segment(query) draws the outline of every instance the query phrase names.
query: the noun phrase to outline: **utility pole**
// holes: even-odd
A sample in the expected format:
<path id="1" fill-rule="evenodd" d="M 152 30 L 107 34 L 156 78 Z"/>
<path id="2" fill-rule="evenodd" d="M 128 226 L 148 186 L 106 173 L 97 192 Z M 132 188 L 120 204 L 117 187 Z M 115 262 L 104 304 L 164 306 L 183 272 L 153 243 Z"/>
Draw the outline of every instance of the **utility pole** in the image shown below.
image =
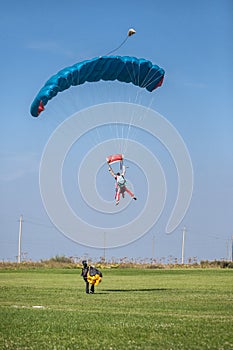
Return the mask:
<path id="1" fill-rule="evenodd" d="M 228 248 L 229 243 L 229 239 L 227 239 L 226 242 L 226 260 L 229 261 L 230 260 L 229 253 L 229 246 Z"/>
<path id="2" fill-rule="evenodd" d="M 155 237 L 153 234 L 152 241 L 152 259 L 154 259 L 155 255 Z"/>
<path id="3" fill-rule="evenodd" d="M 106 232 L 104 232 L 104 264 L 106 261 Z"/>
<path id="4" fill-rule="evenodd" d="M 233 234 L 231 237 L 231 260 L 233 263 Z"/>
<path id="5" fill-rule="evenodd" d="M 185 226 L 184 225 L 182 232 L 182 259 L 181 263 L 184 264 L 184 255 L 185 241 L 185 237 L 187 230 Z"/>
<path id="6" fill-rule="evenodd" d="M 21 248 L 22 232 L 22 227 L 23 217 L 21 214 L 19 221 L 19 233 L 18 248 L 18 263 L 22 262 L 21 261 Z"/>

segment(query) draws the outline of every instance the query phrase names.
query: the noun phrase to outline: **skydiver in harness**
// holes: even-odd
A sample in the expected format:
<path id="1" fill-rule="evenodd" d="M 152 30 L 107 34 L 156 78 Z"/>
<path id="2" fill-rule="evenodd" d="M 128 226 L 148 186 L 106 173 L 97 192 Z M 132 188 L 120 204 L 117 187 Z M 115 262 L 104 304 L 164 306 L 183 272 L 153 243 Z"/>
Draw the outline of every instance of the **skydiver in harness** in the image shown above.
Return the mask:
<path id="1" fill-rule="evenodd" d="M 117 172 L 116 175 L 109 164 L 109 170 L 110 174 L 114 177 L 116 181 L 116 186 L 115 184 L 116 190 L 115 198 L 116 200 L 116 205 L 118 205 L 120 200 L 120 194 L 121 194 L 123 198 L 126 191 L 134 200 L 138 200 L 137 199 L 131 191 L 126 187 L 126 182 L 125 175 L 126 169 L 124 165 L 122 168 L 122 172 Z"/>

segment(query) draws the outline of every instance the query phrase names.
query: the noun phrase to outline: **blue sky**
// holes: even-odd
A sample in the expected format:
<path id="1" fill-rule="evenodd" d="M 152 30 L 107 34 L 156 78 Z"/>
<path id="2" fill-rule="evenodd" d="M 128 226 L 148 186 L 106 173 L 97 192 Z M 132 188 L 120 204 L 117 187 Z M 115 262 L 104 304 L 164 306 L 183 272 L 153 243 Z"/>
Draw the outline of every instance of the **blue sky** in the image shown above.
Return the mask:
<path id="1" fill-rule="evenodd" d="M 45 1 L 23 0 L 19 2 L 11 0 L 1 2 L 0 24 L 1 64 L 1 127 L 0 150 L 1 166 L 0 181 L 1 201 L 0 260 L 16 260 L 18 242 L 19 216 L 24 215 L 22 249 L 31 260 L 45 259 L 55 255 L 100 257 L 104 249 L 95 249 L 73 242 L 56 229 L 46 212 L 41 197 L 39 183 L 40 162 L 45 146 L 57 126 L 73 113 L 96 104 L 114 101 L 135 102 L 135 87 L 117 83 L 104 83 L 84 85 L 77 91 L 72 90 L 56 97 L 48 106 L 42 117 L 36 119 L 30 116 L 30 106 L 35 96 L 48 78 L 63 68 L 83 60 L 102 55 L 118 46 L 125 37 L 129 28 L 134 27 L 137 32 L 116 54 L 147 58 L 165 69 L 164 85 L 155 91 L 154 95 L 142 94 L 142 102 L 165 117 L 181 135 L 189 152 L 193 164 L 194 185 L 191 203 L 183 220 L 172 234 L 165 234 L 165 226 L 175 198 L 176 183 L 174 166 L 160 145 L 141 132 L 129 136 L 154 150 L 166 174 L 169 197 L 163 214 L 151 230 L 131 244 L 106 251 L 106 257 L 150 258 L 181 257 L 182 227 L 187 226 L 185 256 L 201 259 L 219 259 L 230 257 L 230 240 L 233 234 L 233 102 L 232 95 L 233 67 L 233 4 L 231 0 L 164 1 L 148 0 L 141 2 L 119 1 L 115 3 L 107 1 L 84 3 L 80 1 Z M 75 208 L 74 190 L 77 186 L 77 150 L 74 146 L 66 162 L 67 167 L 64 171 L 64 180 L 68 198 Z M 126 215 L 130 217 L 141 209 L 140 204 L 145 202 L 145 189 L 143 175 L 135 170 L 129 159 L 128 174 L 141 201 L 135 207 L 131 205 Z M 114 186 L 107 174 L 104 187 L 97 183 L 106 198 L 111 197 Z M 85 143 L 90 142 L 90 149 L 94 144 L 92 135 L 86 135 Z M 106 141 L 106 130 L 97 135 Z M 77 145 L 81 148 L 84 155 L 86 149 L 82 143 Z M 102 166 L 100 171 L 104 178 L 105 174 Z M 102 220 L 109 220 L 109 214 Z M 137 184 L 138 176 L 141 181 Z"/>

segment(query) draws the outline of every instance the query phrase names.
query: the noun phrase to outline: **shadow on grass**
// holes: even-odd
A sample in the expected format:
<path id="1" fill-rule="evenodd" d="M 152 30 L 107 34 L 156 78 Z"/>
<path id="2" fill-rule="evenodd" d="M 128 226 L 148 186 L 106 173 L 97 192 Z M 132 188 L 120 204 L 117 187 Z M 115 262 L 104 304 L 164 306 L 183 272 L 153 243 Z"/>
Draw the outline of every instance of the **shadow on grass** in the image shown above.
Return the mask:
<path id="1" fill-rule="evenodd" d="M 152 292 L 165 291 L 169 289 L 163 288 L 146 288 L 144 289 L 104 289 L 103 292 L 99 292 L 102 294 L 107 293 L 117 292 L 119 293 L 136 292 Z"/>

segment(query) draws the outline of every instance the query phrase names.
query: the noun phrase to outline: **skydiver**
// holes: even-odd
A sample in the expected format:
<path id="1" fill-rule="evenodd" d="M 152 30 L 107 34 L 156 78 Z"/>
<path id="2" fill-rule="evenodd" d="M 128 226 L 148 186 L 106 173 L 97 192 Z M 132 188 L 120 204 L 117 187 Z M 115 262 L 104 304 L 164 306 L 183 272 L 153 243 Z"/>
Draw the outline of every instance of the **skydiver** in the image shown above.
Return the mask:
<path id="1" fill-rule="evenodd" d="M 89 267 L 86 260 L 83 260 L 82 263 L 83 267 L 81 273 L 81 275 L 86 283 L 86 293 L 89 294 L 89 283 L 87 279 L 89 270 Z M 90 293 L 93 294 L 94 294 L 94 284 L 91 284 Z"/>
<path id="2" fill-rule="evenodd" d="M 122 173 L 118 172 L 115 174 L 112 169 L 110 165 L 109 167 L 109 171 L 111 175 L 115 178 L 116 182 L 115 186 L 116 190 L 115 198 L 116 200 L 116 205 L 118 205 L 120 200 L 120 193 L 124 199 L 125 192 L 127 192 L 134 200 L 138 200 L 137 199 L 131 191 L 126 187 L 126 182 L 125 175 L 126 169 L 124 165 L 123 168 Z"/>

